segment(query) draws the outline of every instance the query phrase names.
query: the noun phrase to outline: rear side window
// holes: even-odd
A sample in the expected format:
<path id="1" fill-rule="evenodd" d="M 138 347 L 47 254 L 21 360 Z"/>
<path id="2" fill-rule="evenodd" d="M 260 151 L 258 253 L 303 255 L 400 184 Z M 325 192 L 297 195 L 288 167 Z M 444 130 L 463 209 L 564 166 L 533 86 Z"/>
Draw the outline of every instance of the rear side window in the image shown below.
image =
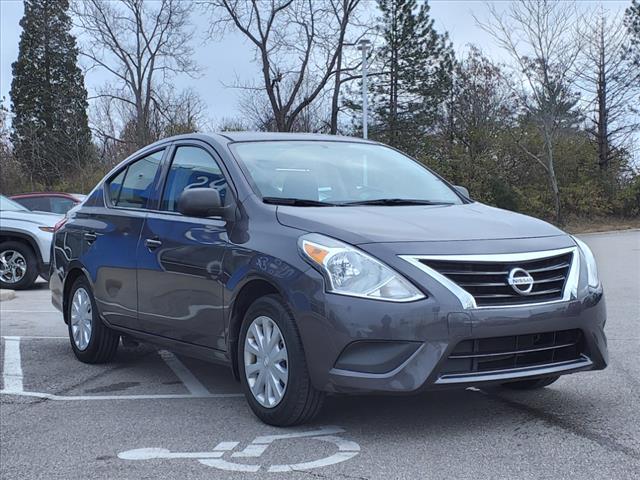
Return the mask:
<path id="1" fill-rule="evenodd" d="M 177 211 L 178 198 L 185 189 L 192 188 L 213 188 L 217 190 L 224 205 L 227 187 L 227 182 L 220 168 L 213 157 L 207 151 L 198 147 L 184 146 L 177 148 L 167 179 L 161 206 L 161 210 L 172 211 Z"/>
<path id="2" fill-rule="evenodd" d="M 35 211 L 42 211 L 47 212 L 51 211 L 50 203 L 48 197 L 25 197 L 14 200 L 30 210 Z"/>
<path id="3" fill-rule="evenodd" d="M 65 214 L 75 205 L 74 201 L 68 198 L 60 197 L 50 197 L 51 205 L 51 212 L 59 214 Z"/>
<path id="4" fill-rule="evenodd" d="M 163 154 L 164 150 L 161 150 L 133 162 L 125 169 L 118 174 L 110 181 L 108 189 L 110 198 L 113 205 L 122 207 L 137 208 L 146 208 L 149 200 L 153 192 L 154 182 Z"/>

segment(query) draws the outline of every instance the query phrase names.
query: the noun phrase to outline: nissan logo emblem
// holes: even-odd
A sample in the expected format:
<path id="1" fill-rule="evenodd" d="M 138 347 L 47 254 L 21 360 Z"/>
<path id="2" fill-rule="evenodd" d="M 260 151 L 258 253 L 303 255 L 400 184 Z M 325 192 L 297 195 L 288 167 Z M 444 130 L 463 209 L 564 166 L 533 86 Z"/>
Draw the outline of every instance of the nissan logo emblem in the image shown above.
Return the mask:
<path id="1" fill-rule="evenodd" d="M 534 280 L 532 276 L 525 270 L 521 268 L 514 268 L 509 271 L 507 280 L 508 284 L 518 293 L 522 295 L 529 295 L 532 291 L 534 284 Z"/>

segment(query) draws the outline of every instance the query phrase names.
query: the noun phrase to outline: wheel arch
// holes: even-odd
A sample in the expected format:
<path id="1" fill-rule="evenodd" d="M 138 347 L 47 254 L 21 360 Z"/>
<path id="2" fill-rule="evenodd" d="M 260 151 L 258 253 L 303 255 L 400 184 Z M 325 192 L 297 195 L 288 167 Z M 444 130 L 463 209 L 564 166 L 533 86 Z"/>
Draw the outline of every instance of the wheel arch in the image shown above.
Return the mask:
<path id="1" fill-rule="evenodd" d="M 29 246 L 35 255 L 39 265 L 42 264 L 42 256 L 39 248 L 37 243 L 35 239 L 29 235 L 24 233 L 12 231 L 2 231 L 0 234 L 0 243 L 11 241 L 15 241 L 19 242 L 24 243 Z"/>
<path id="2" fill-rule="evenodd" d="M 68 325 L 68 309 L 69 295 L 71 288 L 75 282 L 79 277 L 84 276 L 92 287 L 92 283 L 89 276 L 85 270 L 80 266 L 75 265 L 68 272 L 64 279 L 63 292 L 62 299 L 63 297 L 63 306 L 62 310 L 64 322 Z"/>
<path id="3" fill-rule="evenodd" d="M 277 294 L 282 296 L 282 293 L 274 283 L 262 278 L 253 278 L 245 283 L 238 292 L 231 304 L 229 319 L 228 336 L 228 350 L 233 373 L 235 378 L 239 381 L 239 369 L 237 360 L 238 348 L 238 340 L 243 318 L 251 304 L 260 297 L 270 294 Z"/>

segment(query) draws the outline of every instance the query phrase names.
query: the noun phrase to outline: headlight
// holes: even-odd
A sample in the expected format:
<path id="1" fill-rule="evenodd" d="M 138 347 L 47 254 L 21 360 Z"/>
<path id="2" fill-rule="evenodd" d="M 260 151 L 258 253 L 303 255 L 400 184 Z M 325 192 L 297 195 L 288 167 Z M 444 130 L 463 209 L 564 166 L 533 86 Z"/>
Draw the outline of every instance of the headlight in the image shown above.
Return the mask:
<path id="1" fill-rule="evenodd" d="M 354 247 L 334 239 L 317 234 L 308 234 L 299 238 L 299 245 L 302 255 L 312 263 L 321 269 L 328 282 L 328 291 L 339 294 L 398 302 L 406 302 L 424 298 L 423 294 L 407 280 L 382 263 Z"/>
<path id="2" fill-rule="evenodd" d="M 572 237 L 578 246 L 581 251 L 584 258 L 587 266 L 588 278 L 588 284 L 590 287 L 597 288 L 600 284 L 598 274 L 596 261 L 594 256 L 590 248 L 582 241 L 575 237 Z"/>

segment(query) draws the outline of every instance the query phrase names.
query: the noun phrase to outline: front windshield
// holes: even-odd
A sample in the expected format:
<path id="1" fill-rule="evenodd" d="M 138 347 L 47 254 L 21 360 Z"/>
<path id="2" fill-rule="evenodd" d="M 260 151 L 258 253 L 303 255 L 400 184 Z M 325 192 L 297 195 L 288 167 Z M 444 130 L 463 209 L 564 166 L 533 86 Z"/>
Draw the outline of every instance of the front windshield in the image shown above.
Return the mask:
<path id="1" fill-rule="evenodd" d="M 244 165 L 263 199 L 299 199 L 307 201 L 343 204 L 382 200 L 412 200 L 425 202 L 458 204 L 462 202 L 456 193 L 435 175 L 412 159 L 390 148 L 375 144 L 328 141 L 259 141 L 238 143 L 231 145 L 237 158 Z"/>
<path id="2" fill-rule="evenodd" d="M 0 211 L 27 211 L 29 210 L 16 202 L 9 199 L 1 195 L 0 196 Z"/>

